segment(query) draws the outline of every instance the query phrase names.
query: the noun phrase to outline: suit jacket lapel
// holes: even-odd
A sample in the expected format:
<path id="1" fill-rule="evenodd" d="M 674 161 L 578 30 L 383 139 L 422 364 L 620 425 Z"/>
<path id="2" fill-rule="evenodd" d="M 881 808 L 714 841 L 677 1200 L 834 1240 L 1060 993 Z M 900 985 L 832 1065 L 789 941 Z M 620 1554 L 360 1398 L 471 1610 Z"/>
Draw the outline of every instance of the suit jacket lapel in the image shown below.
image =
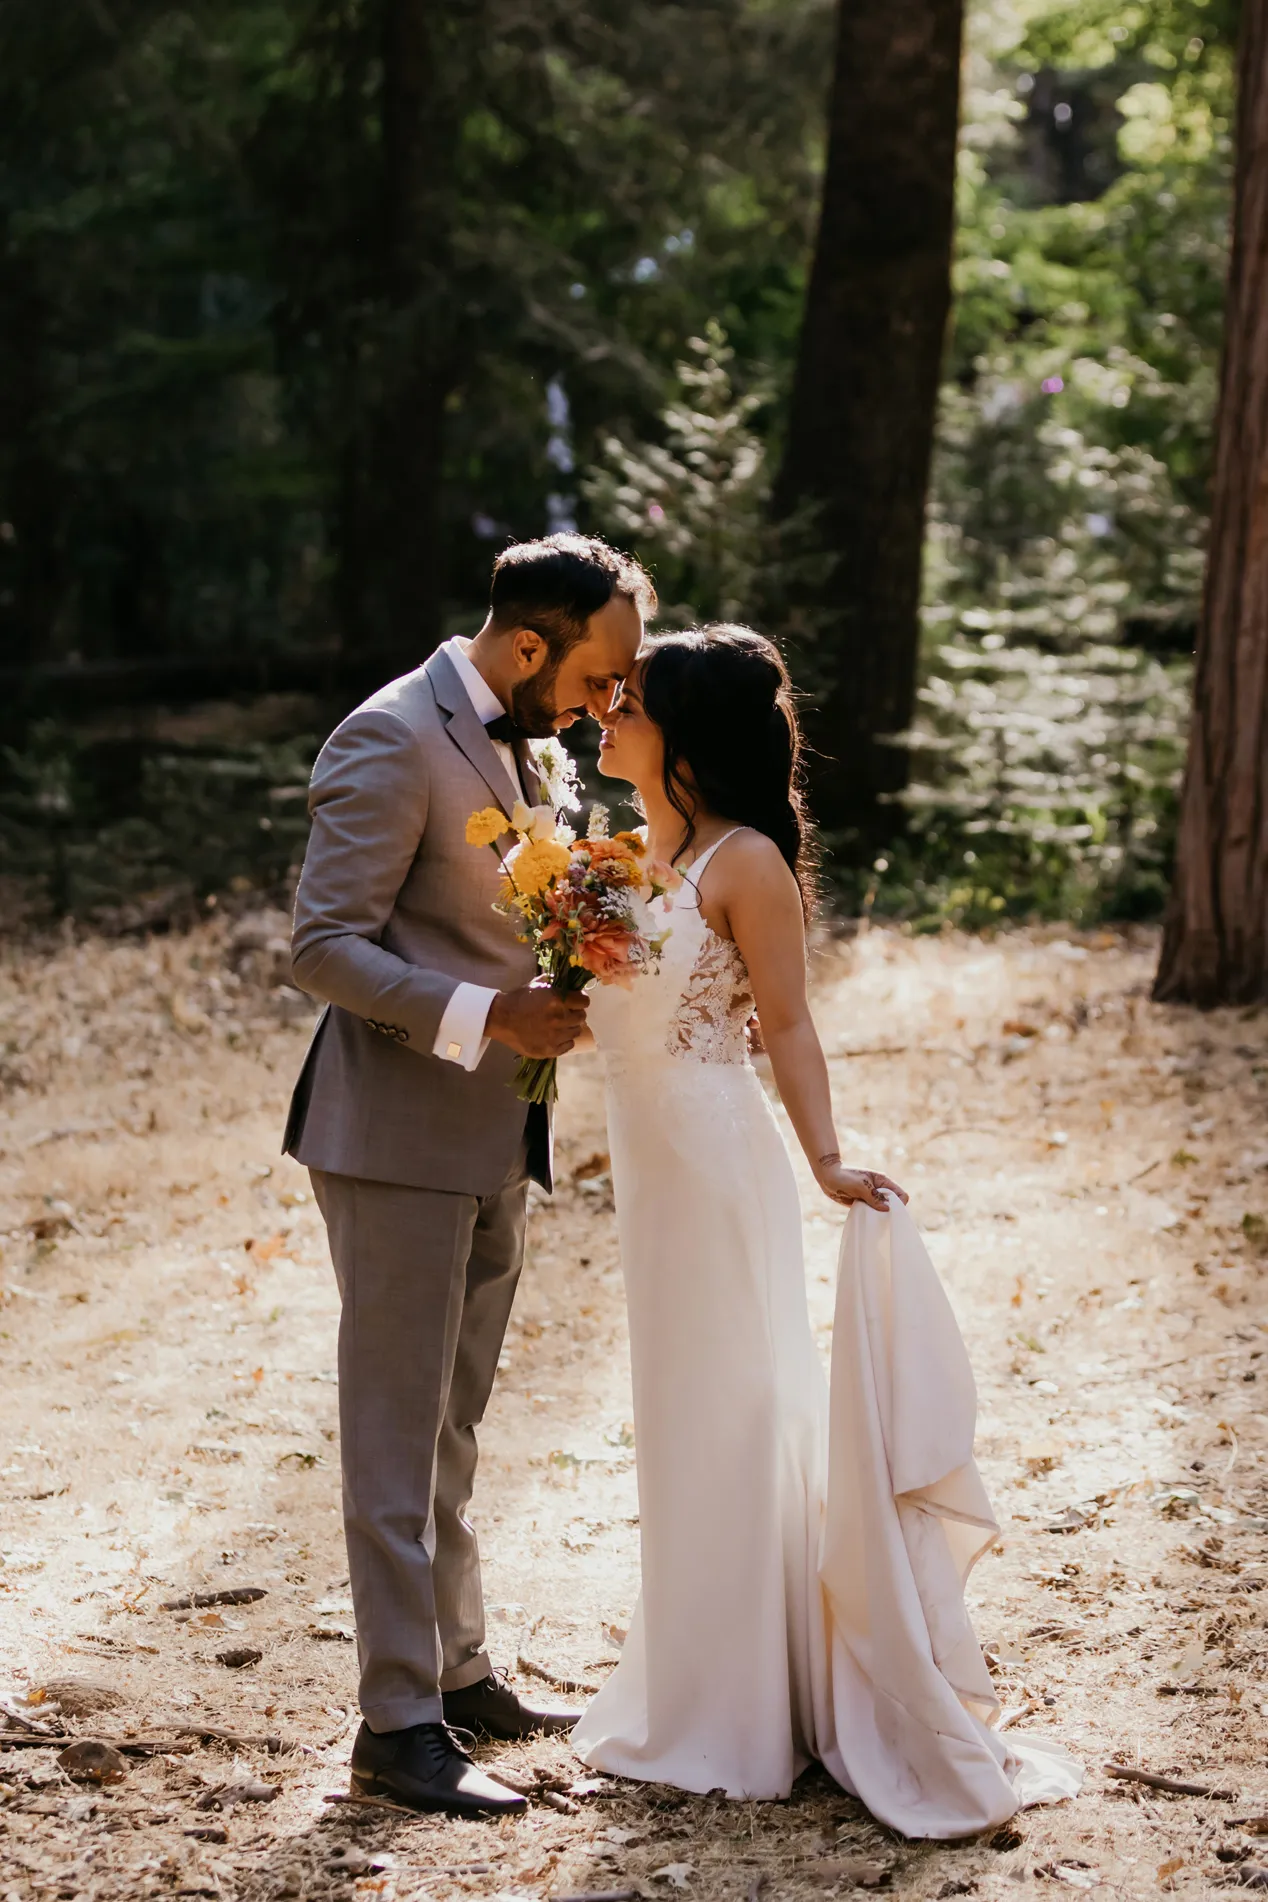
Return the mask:
<path id="1" fill-rule="evenodd" d="M 439 706 L 445 714 L 448 733 L 489 787 L 497 806 L 509 817 L 514 798 L 506 770 L 448 657 L 438 649 L 424 666 Z"/>

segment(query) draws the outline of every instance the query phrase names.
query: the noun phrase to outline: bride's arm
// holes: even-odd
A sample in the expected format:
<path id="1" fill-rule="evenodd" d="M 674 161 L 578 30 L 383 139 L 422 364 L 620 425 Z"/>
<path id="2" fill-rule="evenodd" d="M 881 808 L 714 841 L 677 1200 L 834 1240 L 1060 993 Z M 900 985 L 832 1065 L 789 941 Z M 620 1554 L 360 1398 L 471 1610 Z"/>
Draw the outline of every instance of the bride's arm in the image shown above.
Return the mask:
<path id="1" fill-rule="evenodd" d="M 906 1194 L 883 1173 L 846 1168 L 841 1161 L 834 1124 L 827 1064 L 807 1003 L 805 930 L 799 890 L 791 872 L 770 840 L 751 835 L 738 839 L 710 885 L 710 911 L 722 913 L 749 971 L 766 1049 L 783 1104 L 821 1189 L 838 1202 L 863 1201 L 882 1211 L 887 1206 L 880 1191 L 888 1187 L 907 1201 Z"/>

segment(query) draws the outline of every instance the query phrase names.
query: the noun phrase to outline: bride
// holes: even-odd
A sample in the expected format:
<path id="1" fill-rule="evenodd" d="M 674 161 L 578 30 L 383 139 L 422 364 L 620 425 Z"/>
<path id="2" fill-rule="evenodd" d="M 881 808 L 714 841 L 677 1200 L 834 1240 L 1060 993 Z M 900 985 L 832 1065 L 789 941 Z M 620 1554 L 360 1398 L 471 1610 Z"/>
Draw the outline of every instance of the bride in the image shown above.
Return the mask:
<path id="1" fill-rule="evenodd" d="M 997 1532 L 972 1461 L 973 1387 L 961 1339 L 897 1184 L 881 1172 L 849 1167 L 838 1152 L 826 1062 L 807 1006 L 805 932 L 812 891 L 808 829 L 799 786 L 799 734 L 788 677 L 774 645 L 746 628 L 719 626 L 653 639 L 604 724 L 599 770 L 634 784 L 646 818 L 649 856 L 673 863 L 683 876 L 661 965 L 630 988 L 593 987 L 588 1021 L 605 1060 L 612 1167 L 630 1321 L 643 1589 L 618 1666 L 572 1733 L 583 1761 L 606 1772 L 736 1797 L 782 1798 L 813 1759 L 887 1824 L 912 1836 L 955 1837 L 990 1827 L 1026 1803 L 1074 1793 L 1078 1769 L 1050 1745 L 1004 1741 L 990 1726 L 998 1707 L 963 1605 L 963 1577 Z M 755 1009 L 785 1112 L 823 1193 L 855 1209 L 845 1227 L 829 1395 L 808 1317 L 798 1195 L 789 1154 L 747 1051 L 746 1027 Z"/>

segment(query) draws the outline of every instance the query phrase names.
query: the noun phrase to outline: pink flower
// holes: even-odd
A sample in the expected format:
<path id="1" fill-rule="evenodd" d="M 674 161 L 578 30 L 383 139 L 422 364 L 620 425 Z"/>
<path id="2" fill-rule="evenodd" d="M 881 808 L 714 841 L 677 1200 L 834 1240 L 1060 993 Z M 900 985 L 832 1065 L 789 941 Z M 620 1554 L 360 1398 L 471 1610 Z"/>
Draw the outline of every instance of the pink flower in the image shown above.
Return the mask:
<path id="1" fill-rule="evenodd" d="M 636 946 L 636 937 L 624 922 L 604 919 L 585 931 L 576 954 L 578 963 L 601 982 L 618 984 L 623 988 L 629 988 L 639 968 L 630 958 Z"/>

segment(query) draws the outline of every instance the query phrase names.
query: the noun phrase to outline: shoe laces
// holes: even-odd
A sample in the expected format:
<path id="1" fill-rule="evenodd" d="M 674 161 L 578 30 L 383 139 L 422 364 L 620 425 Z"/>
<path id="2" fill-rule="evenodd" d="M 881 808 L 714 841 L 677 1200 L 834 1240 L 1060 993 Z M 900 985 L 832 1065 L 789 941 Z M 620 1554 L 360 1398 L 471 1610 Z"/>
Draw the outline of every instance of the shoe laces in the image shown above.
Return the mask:
<path id="1" fill-rule="evenodd" d="M 475 1737 L 468 1731 L 451 1726 L 442 1721 L 419 1726 L 420 1738 L 428 1755 L 438 1770 L 447 1757 L 455 1754 L 467 1761 L 472 1761 L 471 1752 L 475 1745 Z"/>

